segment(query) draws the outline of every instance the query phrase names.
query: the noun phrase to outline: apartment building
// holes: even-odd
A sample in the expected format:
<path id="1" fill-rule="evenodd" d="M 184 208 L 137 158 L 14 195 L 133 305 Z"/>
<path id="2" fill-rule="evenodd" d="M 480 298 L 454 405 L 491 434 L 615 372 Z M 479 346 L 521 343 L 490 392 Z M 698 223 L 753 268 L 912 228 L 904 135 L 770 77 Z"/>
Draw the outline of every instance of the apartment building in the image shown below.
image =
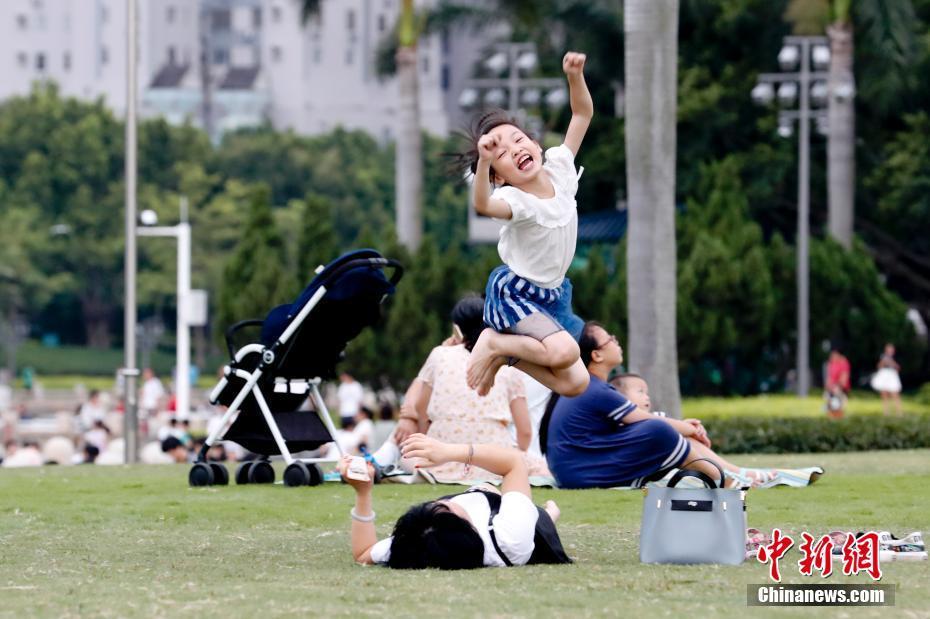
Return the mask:
<path id="1" fill-rule="evenodd" d="M 270 121 L 273 126 L 306 134 L 328 132 L 338 126 L 365 130 L 384 142 L 394 139 L 398 97 L 396 80 L 377 76 L 374 61 L 379 42 L 391 32 L 399 14 L 401 0 L 324 0 L 320 16 L 301 24 L 299 0 L 138 0 L 138 94 L 142 116 L 162 116 L 174 123 L 190 122 L 207 128 L 216 139 L 229 130 Z M 0 99 L 27 93 L 35 81 L 54 80 L 64 95 L 88 99 L 102 98 L 119 116 L 126 112 L 126 0 L 3 0 L 0 4 L 0 68 L 6 78 L 0 84 Z M 441 135 L 461 125 L 463 116 L 455 101 L 483 46 L 482 38 L 465 31 L 424 37 L 419 43 L 421 119 L 424 130 Z M 441 0 L 419 0 L 421 8 Z"/>

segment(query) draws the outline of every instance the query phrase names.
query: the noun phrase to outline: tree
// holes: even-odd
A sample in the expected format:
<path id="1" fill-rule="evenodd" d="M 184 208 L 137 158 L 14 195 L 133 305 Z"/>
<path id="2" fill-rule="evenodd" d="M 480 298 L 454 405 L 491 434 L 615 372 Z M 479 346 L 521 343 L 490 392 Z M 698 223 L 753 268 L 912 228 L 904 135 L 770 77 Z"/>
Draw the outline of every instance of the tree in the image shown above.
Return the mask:
<path id="1" fill-rule="evenodd" d="M 300 236 L 298 240 L 296 261 L 298 279 L 304 284 L 311 280 L 317 266 L 327 264 L 337 257 L 336 241 L 333 225 L 333 213 L 331 203 L 325 198 L 317 194 L 308 194 L 304 201 L 304 206 L 301 221 Z"/>
<path id="2" fill-rule="evenodd" d="M 906 66 L 911 62 L 915 45 L 914 30 L 915 12 L 910 0 L 865 0 L 855 3 L 850 0 L 792 0 L 786 13 L 787 17 L 795 22 L 796 30 L 808 34 L 822 32 L 824 19 L 831 52 L 828 85 L 828 114 L 829 136 L 827 148 L 828 167 L 828 232 L 848 250 L 852 245 L 854 226 L 856 121 L 854 99 L 857 83 L 854 74 L 855 30 L 860 32 L 870 63 L 859 75 L 858 86 L 879 110 L 887 110 L 905 87 Z"/>
<path id="3" fill-rule="evenodd" d="M 917 306 L 925 318 L 930 316 L 930 241 L 925 234 L 913 234 L 914 230 L 930 230 L 930 142 L 927 138 L 930 133 L 930 114 L 922 111 L 904 116 L 905 127 L 893 136 L 884 147 L 881 160 L 866 180 L 865 186 L 876 196 L 875 223 L 870 225 L 869 234 L 872 253 L 892 282 L 899 282 L 901 288 L 911 291 L 911 302 Z"/>
<path id="4" fill-rule="evenodd" d="M 675 171 L 676 127 L 677 33 L 678 0 L 626 0 L 624 4 L 626 99 L 626 142 L 629 221 L 627 251 L 629 334 L 628 355 L 631 369 L 643 375 L 649 383 L 657 406 L 676 416 L 681 412 L 678 372 L 676 314 Z"/>
<path id="5" fill-rule="evenodd" d="M 249 199 L 249 210 L 242 234 L 234 252 L 225 266 L 220 293 L 217 326 L 220 334 L 232 324 L 241 320 L 264 317 L 272 306 L 290 301 L 295 287 L 293 273 L 287 270 L 287 251 L 283 238 L 274 223 L 270 198 L 270 189 L 265 185 L 257 185 L 251 189 Z"/>
<path id="6" fill-rule="evenodd" d="M 716 369 L 732 367 L 751 368 L 757 363 L 761 351 L 769 341 L 777 308 L 768 255 L 760 226 L 749 218 L 747 199 L 740 181 L 737 157 L 731 156 L 721 161 L 701 166 L 702 185 L 698 196 L 689 201 L 685 212 L 679 219 L 678 254 L 678 321 L 681 363 L 685 366 L 711 363 Z M 722 392 L 755 391 L 751 376 L 747 384 L 724 371 L 716 388 Z"/>

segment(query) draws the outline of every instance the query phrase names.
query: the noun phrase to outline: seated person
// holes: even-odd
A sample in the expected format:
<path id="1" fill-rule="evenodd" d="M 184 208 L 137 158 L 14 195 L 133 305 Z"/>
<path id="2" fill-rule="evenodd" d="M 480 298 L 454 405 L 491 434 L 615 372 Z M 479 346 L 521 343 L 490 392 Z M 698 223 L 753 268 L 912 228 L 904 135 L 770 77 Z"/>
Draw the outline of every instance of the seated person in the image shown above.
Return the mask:
<path id="1" fill-rule="evenodd" d="M 494 385 L 486 396 L 481 396 L 467 386 L 467 366 L 471 350 L 485 326 L 483 319 L 484 303 L 480 297 L 471 294 L 460 300 L 452 310 L 453 336 L 433 349 L 405 396 L 394 438 L 383 445 L 372 456 L 381 467 L 397 464 L 412 472 L 408 463 L 398 462 L 400 454 L 398 445 L 412 433 L 422 432 L 439 441 L 455 443 L 492 444 L 508 447 L 515 445 L 508 426 L 512 422 L 516 429 L 516 446 L 524 453 L 530 446 L 533 434 L 522 373 L 512 368 L 501 368 Z M 433 480 L 443 484 L 462 481 L 498 481 L 499 477 L 479 466 L 467 467 L 458 462 L 448 462 L 425 473 Z M 550 477 L 550 473 L 544 459 L 523 453 L 530 476 Z"/>
<path id="2" fill-rule="evenodd" d="M 707 457 L 725 468 L 726 462 L 710 450 L 706 432 L 697 420 L 685 421 L 655 416 L 626 398 L 607 382 L 608 373 L 623 362 L 622 350 L 617 339 L 596 322 L 587 322 L 584 327 L 579 343 L 582 359 L 591 375 L 589 386 L 583 394 L 575 397 L 561 397 L 551 403 L 540 429 L 540 443 L 545 446 L 549 466 L 560 487 L 577 488 L 628 486 L 639 487 L 650 481 L 661 479 L 673 468 L 694 468 L 716 480 L 720 473 L 708 462 L 695 460 Z M 728 485 L 741 485 L 739 480 L 731 479 Z"/>
<path id="3" fill-rule="evenodd" d="M 753 469 L 741 468 L 725 459 L 721 456 L 710 450 L 711 442 L 706 430 L 698 419 L 689 418 L 682 421 L 694 426 L 697 432 L 694 437 L 708 452 L 703 457 L 707 457 L 717 462 L 724 470 L 725 474 L 743 485 L 758 485 L 773 479 L 777 472 Z M 647 382 L 640 376 L 634 373 L 625 373 L 615 377 L 610 382 L 620 393 L 641 410 L 666 419 L 667 415 L 663 412 L 652 411 Z"/>
<path id="4" fill-rule="evenodd" d="M 489 486 L 477 486 L 466 492 L 413 506 L 396 523 L 391 537 L 378 542 L 374 525 L 375 513 L 372 509 L 372 480 L 362 481 L 349 477 L 347 473 L 352 458 L 344 457 L 337 467 L 344 479 L 356 491 L 355 506 L 350 510 L 352 556 L 360 564 L 378 564 L 401 569 L 467 569 L 485 566 L 496 567 L 543 563 L 570 563 L 554 526 L 561 512 L 553 501 L 548 501 L 544 510 L 533 505 L 524 454 L 516 449 L 494 445 L 455 444 L 443 443 L 421 434 L 412 434 L 401 445 L 402 454 L 422 468 L 454 462 L 481 467 L 503 477 L 500 492 Z M 366 462 L 370 479 L 374 479 L 374 467 Z"/>

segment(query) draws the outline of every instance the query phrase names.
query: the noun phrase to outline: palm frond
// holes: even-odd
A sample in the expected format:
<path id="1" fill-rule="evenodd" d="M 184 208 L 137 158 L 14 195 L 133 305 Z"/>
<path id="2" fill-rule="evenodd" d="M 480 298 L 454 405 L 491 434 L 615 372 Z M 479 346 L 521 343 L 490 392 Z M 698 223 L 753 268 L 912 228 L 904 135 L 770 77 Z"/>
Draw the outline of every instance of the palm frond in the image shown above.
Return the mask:
<path id="1" fill-rule="evenodd" d="M 854 19 L 860 33 L 864 35 L 864 42 L 871 49 L 877 49 L 881 55 L 898 67 L 903 67 L 911 61 L 916 49 L 916 40 L 914 25 L 916 20 L 913 6 L 910 0 L 862 0 L 854 5 Z"/>
<path id="2" fill-rule="evenodd" d="M 870 102 L 881 112 L 891 108 L 902 92 L 906 90 L 914 75 L 905 69 L 914 61 L 917 48 L 917 36 L 914 29 L 916 21 L 914 9 L 910 0 L 861 0 L 852 5 L 852 17 L 856 32 L 856 44 L 862 63 L 857 62 L 861 68 L 857 76 L 857 84 L 864 99 Z"/>

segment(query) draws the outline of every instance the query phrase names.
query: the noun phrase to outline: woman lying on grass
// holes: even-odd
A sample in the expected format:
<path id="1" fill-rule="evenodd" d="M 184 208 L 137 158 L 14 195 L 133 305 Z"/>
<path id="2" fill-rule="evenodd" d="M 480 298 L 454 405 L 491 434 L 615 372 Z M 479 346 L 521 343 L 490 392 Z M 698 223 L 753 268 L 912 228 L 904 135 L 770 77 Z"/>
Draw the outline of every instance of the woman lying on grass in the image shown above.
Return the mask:
<path id="1" fill-rule="evenodd" d="M 502 476 L 501 491 L 489 485 L 476 486 L 464 493 L 448 496 L 411 507 L 395 524 L 392 537 L 378 541 L 374 525 L 375 513 L 372 509 L 372 482 L 348 478 L 347 473 L 351 458 L 345 457 L 337 466 L 344 480 L 356 490 L 356 501 L 352 511 L 351 545 L 354 559 L 360 564 L 379 564 L 398 569 L 468 569 L 486 566 L 496 567 L 542 563 L 571 563 L 563 549 L 555 525 L 561 512 L 553 501 L 548 501 L 544 509 L 533 505 L 523 453 L 516 449 L 494 445 L 443 444 L 422 434 L 412 434 L 401 444 L 403 457 L 415 459 L 418 467 L 430 467 L 450 462 L 459 462 L 480 467 Z M 374 479 L 374 469 L 369 462 L 369 477 Z"/>

